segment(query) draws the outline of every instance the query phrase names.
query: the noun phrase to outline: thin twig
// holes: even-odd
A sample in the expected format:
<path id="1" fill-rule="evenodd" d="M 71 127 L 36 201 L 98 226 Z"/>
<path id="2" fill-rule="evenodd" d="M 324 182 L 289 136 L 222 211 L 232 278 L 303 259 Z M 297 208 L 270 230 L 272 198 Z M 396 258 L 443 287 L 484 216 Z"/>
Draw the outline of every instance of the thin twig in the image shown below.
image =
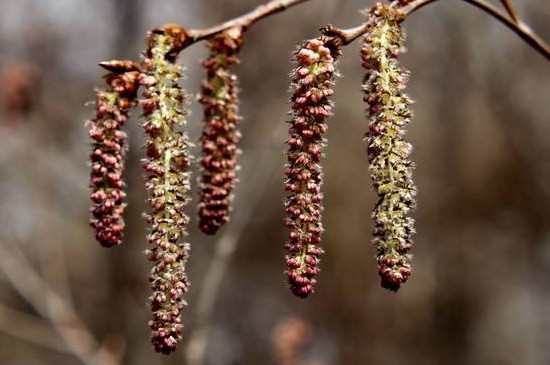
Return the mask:
<path id="1" fill-rule="evenodd" d="M 97 365 L 96 356 L 99 345 L 96 340 L 77 315 L 71 306 L 45 283 L 33 268 L 22 257 L 18 257 L 0 243 L 0 269 L 13 286 L 40 315 L 50 321 L 53 327 L 76 357 L 83 363 L 87 365 Z M 114 357 L 102 357 L 103 364 L 116 365 L 117 361 Z"/>
<path id="2" fill-rule="evenodd" d="M 532 28 L 520 21 L 515 21 L 509 18 L 506 13 L 501 11 L 491 4 L 481 0 L 460 0 L 470 4 L 484 11 L 504 24 L 533 48 L 550 61 L 550 46 L 530 29 Z M 367 32 L 369 27 L 368 22 L 356 27 L 340 31 L 344 36 L 343 38 L 344 44 L 348 44 Z M 429 4 L 438 0 L 416 0 L 399 9 L 403 14 L 403 20 L 412 13 Z"/>
<path id="3" fill-rule="evenodd" d="M 11 308 L 3 304 L 0 304 L 0 331 L 14 337 L 57 352 L 64 353 L 72 353 L 65 343 L 61 340 L 56 332 L 49 323 L 40 318 Z"/>
<path id="4" fill-rule="evenodd" d="M 519 23 L 520 21 L 519 15 L 512 3 L 511 0 L 501 0 L 502 5 L 504 6 L 515 23 Z"/>
<path id="5" fill-rule="evenodd" d="M 264 18 L 279 12 L 281 12 L 291 7 L 310 0 L 274 0 L 259 6 L 252 11 L 239 17 L 210 28 L 202 30 L 190 30 L 186 33 L 191 37 L 191 41 L 189 44 L 197 42 L 208 38 L 225 30 L 236 27 L 240 27 L 246 29 L 256 22 Z"/>

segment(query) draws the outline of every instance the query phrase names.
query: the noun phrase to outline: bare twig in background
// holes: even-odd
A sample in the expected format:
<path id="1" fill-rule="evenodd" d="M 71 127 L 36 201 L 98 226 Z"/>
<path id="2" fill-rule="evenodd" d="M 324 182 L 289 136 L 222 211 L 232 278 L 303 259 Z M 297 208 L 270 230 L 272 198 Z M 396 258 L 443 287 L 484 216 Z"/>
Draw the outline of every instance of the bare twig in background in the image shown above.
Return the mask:
<path id="1" fill-rule="evenodd" d="M 73 237 L 82 236 L 76 219 L 72 222 L 61 216 L 57 210 L 51 210 L 52 204 L 46 195 L 53 195 L 55 191 L 48 191 L 47 187 L 54 187 L 61 175 L 64 182 L 75 182 L 68 185 L 79 191 L 85 189 L 77 173 L 80 168 L 56 151 L 32 148 L 27 145 L 39 145 L 29 130 L 19 129 L 10 133 L 2 145 L 4 149 L 0 164 L 15 159 L 28 173 L 33 186 L 42 186 L 42 190 L 35 189 L 33 200 L 36 205 L 34 213 L 42 217 L 37 229 L 38 236 L 55 238 L 44 242 L 38 247 L 41 268 L 40 273 L 32 268 L 19 246 L 4 247 L 0 246 L 0 252 L 4 252 L 0 261 L 0 270 L 4 272 L 10 283 L 37 312 L 42 316 L 44 320 L 0 306 L 0 331 L 56 351 L 73 354 L 86 364 L 115 364 L 119 362 L 120 354 L 116 354 L 99 344 L 75 313 L 72 303 L 64 250 L 58 237 L 53 233 L 65 227 L 71 227 Z M 23 325 L 19 329 L 13 326 L 15 318 L 29 326 Z M 35 328 L 33 331 L 24 328 Z M 68 176 L 74 178 L 64 179 Z"/>
<path id="2" fill-rule="evenodd" d="M 550 46 L 530 29 L 530 27 L 520 21 L 516 21 L 512 20 L 504 13 L 491 4 L 481 0 L 462 0 L 484 11 L 501 22 L 525 41 L 533 48 L 545 57 L 550 60 Z M 405 6 L 402 10 L 406 16 L 407 16 L 418 9 L 437 0 L 416 0 Z"/>
<path id="3" fill-rule="evenodd" d="M 35 146 L 40 145 L 40 137 L 32 128 L 19 129 L 15 132 L 9 132 L 4 129 L 0 130 L 0 143 L 2 146 L 2 152 L 0 155 L 0 165 L 12 163 L 15 160 L 19 160 L 20 156 L 26 156 L 30 161 L 34 173 L 56 182 L 62 179 L 65 188 L 71 188 L 80 193 L 84 193 L 88 191 L 88 187 L 83 183 L 82 173 L 86 173 L 87 169 L 84 163 L 78 164 L 68 156 L 60 152 L 56 149 L 48 148 L 29 148 L 29 146 Z"/>
<path id="4" fill-rule="evenodd" d="M 87 365 L 115 365 L 119 362 L 115 357 L 106 355 L 96 340 L 77 315 L 71 305 L 50 288 L 30 265 L 26 260 L 13 254 L 13 250 L 8 249 L 0 243 L 0 269 L 12 285 L 21 295 L 41 316 L 50 321 L 53 328 L 63 340 L 74 355 L 83 363 Z M 97 361 L 98 357 L 102 359 L 101 363 Z"/>
<path id="5" fill-rule="evenodd" d="M 36 317 L 8 307 L 0 303 L 0 331 L 15 337 L 52 350 L 62 353 L 70 352 L 65 343 L 59 337 L 57 333 L 50 324 Z"/>

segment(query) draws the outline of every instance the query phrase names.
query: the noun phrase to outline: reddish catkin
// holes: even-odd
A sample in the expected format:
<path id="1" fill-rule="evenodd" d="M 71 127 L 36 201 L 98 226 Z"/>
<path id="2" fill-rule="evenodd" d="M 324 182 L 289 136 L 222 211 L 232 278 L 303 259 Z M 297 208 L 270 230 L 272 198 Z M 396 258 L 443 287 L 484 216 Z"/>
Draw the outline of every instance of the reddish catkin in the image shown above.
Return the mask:
<path id="1" fill-rule="evenodd" d="M 200 202 L 198 207 L 199 227 L 204 233 L 215 234 L 229 219 L 230 206 L 232 199 L 232 191 L 237 181 L 236 172 L 238 167 L 237 156 L 239 152 L 237 145 L 241 137 L 238 127 L 239 119 L 239 101 L 237 76 L 228 71 L 230 67 L 240 62 L 236 56 L 242 45 L 242 32 L 240 28 L 234 28 L 213 37 L 208 43 L 210 53 L 209 58 L 202 63 L 208 74 L 202 85 L 202 92 L 200 101 L 203 105 L 204 112 L 203 129 L 201 140 L 203 157 L 201 163 Z"/>
<path id="2" fill-rule="evenodd" d="M 382 287 L 396 292 L 411 274 L 411 257 L 408 253 L 413 244 L 411 237 L 414 233 L 414 221 L 409 215 L 416 205 L 416 188 L 412 179 L 413 163 L 408 159 L 413 147 L 404 139 L 405 127 L 409 122 L 412 114 L 410 108 L 411 101 L 404 91 L 410 73 L 398 66 L 397 57 L 403 50 L 404 37 L 399 24 L 399 14 L 387 5 L 377 4 L 370 12 L 370 30 L 365 38 L 361 53 L 363 66 L 368 70 L 363 86 L 365 94 L 364 100 L 367 104 L 367 115 L 369 122 L 369 129 L 366 135 L 371 176 L 375 190 L 380 197 L 373 212 L 374 226 L 374 243 L 377 248 L 377 258 Z"/>
<path id="3" fill-rule="evenodd" d="M 336 73 L 335 64 L 337 57 L 341 54 L 339 43 L 325 36 L 303 42 L 295 53 L 296 68 L 292 73 L 291 121 L 289 131 L 287 158 L 285 188 L 288 194 L 285 200 L 285 209 L 287 216 L 284 223 L 290 230 L 289 238 L 284 247 L 288 252 L 285 261 L 287 267 L 285 274 L 291 290 L 296 296 L 304 298 L 313 292 L 319 270 L 319 258 L 323 251 L 320 246 L 323 228 L 321 220 L 323 196 L 321 190 L 322 179 L 321 162 L 325 142 L 324 136 L 327 130 L 326 121 L 331 114 L 332 105 L 330 99 L 333 94 L 333 84 Z"/>
<path id="4" fill-rule="evenodd" d="M 146 218 L 150 228 L 148 239 L 151 248 L 147 251 L 148 259 L 154 263 L 149 279 L 151 284 L 152 294 L 150 300 L 153 317 L 149 324 L 152 330 L 152 344 L 157 352 L 168 354 L 174 351 L 181 338 L 182 328 L 181 313 L 186 303 L 182 297 L 189 287 L 185 267 L 189 253 L 190 245 L 184 241 L 189 220 L 184 211 L 190 199 L 189 195 L 191 174 L 189 170 L 191 144 L 185 132 L 180 131 L 185 125 L 186 108 L 185 103 L 185 95 L 178 83 L 182 76 L 181 68 L 174 63 L 177 52 L 177 36 L 183 34 L 182 28 L 168 27 L 151 32 L 149 39 L 149 48 L 145 55 L 144 63 L 147 76 L 143 81 L 146 87 L 142 104 L 144 115 L 143 126 L 148 136 L 146 144 L 147 158 L 144 162 L 144 168 L 146 172 L 146 187 L 151 208 Z"/>
<path id="5" fill-rule="evenodd" d="M 111 72 L 105 76 L 106 83 L 110 86 L 110 90 L 98 89 L 96 99 L 96 117 L 90 121 L 89 135 L 91 139 L 91 192 L 90 197 L 92 201 L 90 225 L 94 230 L 97 241 L 104 247 L 111 247 L 120 244 L 123 238 L 125 201 L 126 195 L 124 191 L 125 185 L 122 178 L 127 135 L 120 129 L 128 118 L 128 111 L 134 106 L 140 75 L 138 71 L 139 66 L 131 61 L 113 61 L 100 64 Z"/>

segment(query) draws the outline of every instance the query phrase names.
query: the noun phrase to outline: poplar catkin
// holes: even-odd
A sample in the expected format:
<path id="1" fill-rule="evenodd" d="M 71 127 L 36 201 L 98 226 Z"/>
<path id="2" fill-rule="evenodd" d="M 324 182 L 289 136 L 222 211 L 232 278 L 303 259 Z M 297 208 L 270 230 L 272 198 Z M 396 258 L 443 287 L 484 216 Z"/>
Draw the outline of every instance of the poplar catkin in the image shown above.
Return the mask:
<path id="1" fill-rule="evenodd" d="M 323 229 L 321 220 L 323 195 L 321 191 L 322 179 L 321 159 L 326 142 L 324 136 L 327 130 L 326 121 L 331 114 L 332 104 L 330 100 L 333 94 L 333 84 L 336 73 L 335 62 L 341 51 L 338 43 L 334 43 L 334 39 L 325 36 L 303 42 L 295 53 L 296 68 L 292 73 L 291 118 L 289 132 L 287 157 L 285 189 L 288 193 L 284 203 L 286 214 L 285 224 L 290 230 L 289 238 L 284 247 L 287 251 L 285 262 L 287 267 L 285 275 L 291 290 L 296 296 L 304 298 L 313 292 L 319 270 L 320 255 L 324 252 L 320 246 Z"/>
<path id="2" fill-rule="evenodd" d="M 377 258 L 382 287 L 396 292 L 411 274 L 411 257 L 408 253 L 413 244 L 411 237 L 415 232 L 413 219 L 409 215 L 416 205 L 416 188 L 412 179 L 413 163 L 408 159 L 413 147 L 404 139 L 405 127 L 409 122 L 412 114 L 410 108 L 411 101 L 404 91 L 410 73 L 398 65 L 397 57 L 403 52 L 404 37 L 399 24 L 400 13 L 387 5 L 377 4 L 369 13 L 370 29 L 365 38 L 361 53 L 363 65 L 368 70 L 363 86 L 369 124 L 369 129 L 366 135 L 371 176 L 374 188 L 379 197 L 373 213 L 374 225 L 374 243 L 377 249 Z"/>
<path id="3" fill-rule="evenodd" d="M 184 210 L 190 199 L 189 195 L 191 174 L 189 170 L 191 144 L 186 134 L 182 129 L 186 125 L 185 118 L 187 112 L 184 92 L 178 84 L 182 77 L 182 69 L 174 63 L 180 38 L 183 33 L 183 29 L 167 27 L 150 33 L 149 48 L 145 55 L 144 63 L 147 76 L 144 80 L 146 87 L 142 104 L 144 115 L 143 126 L 148 136 L 146 144 L 147 158 L 144 162 L 144 168 L 146 172 L 146 186 L 151 210 L 145 217 L 150 226 L 148 241 L 152 247 L 147 251 L 148 259 L 154 263 L 149 279 L 153 293 L 150 298 L 153 317 L 149 324 L 152 330 L 152 342 L 156 351 L 166 354 L 174 351 L 181 338 L 182 328 L 181 313 L 186 303 L 183 297 L 189 286 L 185 268 L 190 246 L 185 240 L 189 219 Z"/>
<path id="4" fill-rule="evenodd" d="M 241 136 L 238 126 L 240 120 L 239 111 L 238 77 L 229 71 L 230 67 L 239 63 L 237 54 L 242 45 L 242 30 L 238 28 L 233 28 L 213 37 L 207 44 L 211 54 L 202 64 L 208 74 L 202 85 L 202 91 L 200 101 L 203 105 L 204 114 L 203 129 L 201 140 L 203 156 L 201 162 L 200 201 L 198 208 L 199 220 L 199 227 L 204 233 L 215 234 L 223 225 L 229 221 L 229 213 L 231 209 L 232 191 L 237 181 L 236 175 L 238 167 L 237 156 L 239 152 L 237 145 Z"/>
<path id="5" fill-rule="evenodd" d="M 90 225 L 94 230 L 96 240 L 104 247 L 116 246 L 122 242 L 124 231 L 124 216 L 126 194 L 124 190 L 125 186 L 122 177 L 125 156 L 127 135 L 121 129 L 128 118 L 128 112 L 136 103 L 135 99 L 139 84 L 140 74 L 137 70 L 139 66 L 131 61 L 113 61 L 100 64 L 111 72 L 104 77 L 110 89 L 97 89 L 96 94 L 96 117 L 90 121 L 89 135 L 92 142 L 90 155 L 91 165 L 90 185 L 91 189 L 90 197 L 92 201 Z"/>

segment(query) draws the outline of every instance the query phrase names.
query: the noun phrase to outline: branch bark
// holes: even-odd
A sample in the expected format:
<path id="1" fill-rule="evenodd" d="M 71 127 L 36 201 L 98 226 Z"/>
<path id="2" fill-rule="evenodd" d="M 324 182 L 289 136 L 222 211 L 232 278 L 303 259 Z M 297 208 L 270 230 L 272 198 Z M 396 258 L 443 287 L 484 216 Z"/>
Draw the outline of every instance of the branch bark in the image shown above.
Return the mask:
<path id="1" fill-rule="evenodd" d="M 520 21 L 519 15 L 518 14 L 516 10 L 511 1 L 512 0 L 501 0 L 501 2 L 506 9 L 508 13 L 514 22 L 519 23 Z"/>
<path id="2" fill-rule="evenodd" d="M 281 12 L 291 7 L 310 0 L 274 0 L 259 6 L 252 11 L 239 17 L 210 28 L 202 30 L 190 30 L 187 32 L 191 39 L 191 44 L 208 38 L 231 28 L 240 27 L 246 29 L 256 22 L 273 14 Z"/>
<path id="3" fill-rule="evenodd" d="M 503 12 L 491 4 L 483 0 L 461 0 L 474 6 L 484 11 L 502 23 L 515 33 L 529 45 L 550 61 L 550 46 L 543 40 L 527 25 L 521 21 L 510 18 Z M 358 27 L 342 30 L 344 44 L 349 44 L 368 31 L 368 23 L 364 23 Z M 439 0 L 415 0 L 400 9 L 403 14 L 403 20 L 414 12 L 429 4 Z"/>

